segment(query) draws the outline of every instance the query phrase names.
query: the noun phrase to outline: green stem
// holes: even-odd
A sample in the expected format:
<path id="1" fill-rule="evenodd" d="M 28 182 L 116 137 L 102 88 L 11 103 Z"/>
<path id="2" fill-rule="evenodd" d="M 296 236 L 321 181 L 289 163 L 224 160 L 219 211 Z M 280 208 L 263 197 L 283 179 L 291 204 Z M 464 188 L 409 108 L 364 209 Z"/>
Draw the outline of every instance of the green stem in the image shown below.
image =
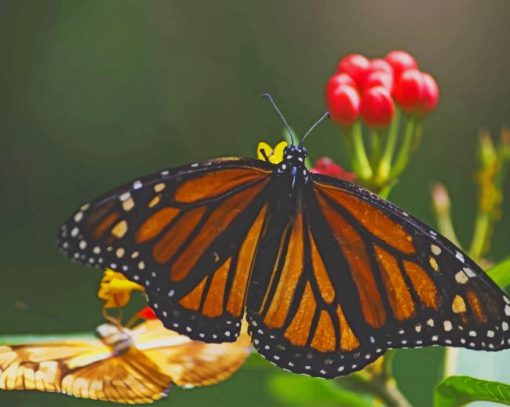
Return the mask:
<path id="1" fill-rule="evenodd" d="M 378 191 L 372 191 L 378 193 L 378 195 L 387 200 L 393 188 L 397 183 L 398 182 L 393 181 L 387 181 L 386 183 L 382 185 Z"/>
<path id="2" fill-rule="evenodd" d="M 370 161 L 372 168 L 376 168 L 378 164 L 380 158 L 381 152 L 381 134 L 378 130 L 374 129 L 373 128 L 370 132 L 370 140 L 371 144 L 370 155 Z"/>
<path id="3" fill-rule="evenodd" d="M 385 147 L 377 172 L 377 177 L 376 175 L 377 182 L 382 183 L 386 182 L 388 180 L 390 173 L 392 161 L 396 146 L 399 132 L 401 114 L 399 110 L 396 110 L 395 116 L 391 124 L 388 135 Z"/>
<path id="4" fill-rule="evenodd" d="M 345 383 L 348 387 L 361 392 L 370 394 L 381 400 L 385 406 L 392 407 L 411 407 L 410 403 L 397 387 L 394 378 L 387 379 L 381 376 L 369 377 L 368 378 L 361 374 L 353 374 L 341 380 L 340 383 Z"/>
<path id="5" fill-rule="evenodd" d="M 432 200 L 437 222 L 438 231 L 458 247 L 462 247 L 457 237 L 453 224 L 451 216 L 451 205 L 448 191 L 444 185 L 437 183 L 434 187 L 432 193 Z"/>
<path id="6" fill-rule="evenodd" d="M 480 262 L 488 239 L 492 221 L 491 217 L 489 213 L 482 212 L 478 214 L 475 223 L 474 231 L 472 240 L 469 252 L 470 257 L 477 262 Z"/>
<path id="7" fill-rule="evenodd" d="M 394 164 L 390 174 L 390 178 L 397 177 L 401 174 L 406 167 L 408 163 L 410 156 L 411 151 L 415 137 L 416 122 L 416 118 L 412 117 L 408 117 L 405 130 L 404 139 L 401 147 Z"/>
<path id="8" fill-rule="evenodd" d="M 369 161 L 367 155 L 366 150 L 364 144 L 362 131 L 361 122 L 358 121 L 350 128 L 354 151 L 353 162 L 353 168 L 361 180 L 366 181 L 370 179 L 374 175 Z"/>

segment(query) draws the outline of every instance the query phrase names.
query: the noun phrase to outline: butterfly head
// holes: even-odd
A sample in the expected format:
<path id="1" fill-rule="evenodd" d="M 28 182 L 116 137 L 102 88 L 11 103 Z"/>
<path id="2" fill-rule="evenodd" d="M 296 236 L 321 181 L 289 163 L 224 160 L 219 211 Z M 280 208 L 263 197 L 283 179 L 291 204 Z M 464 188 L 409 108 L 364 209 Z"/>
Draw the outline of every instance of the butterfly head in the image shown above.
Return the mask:
<path id="1" fill-rule="evenodd" d="M 96 329 L 97 336 L 99 337 L 104 344 L 111 348 L 115 354 L 121 354 L 134 345 L 134 341 L 129 329 L 125 328 L 120 329 L 120 328 L 112 324 L 105 323 L 98 326 Z"/>
<path id="2" fill-rule="evenodd" d="M 292 177 L 293 181 L 292 185 L 294 186 L 295 182 L 298 177 L 303 177 L 305 183 L 308 179 L 308 172 L 305 166 L 305 160 L 307 156 L 307 151 L 305 147 L 298 145 L 290 145 L 285 148 L 283 161 L 278 165 L 277 172 L 279 175 L 284 174 L 288 174 Z"/>

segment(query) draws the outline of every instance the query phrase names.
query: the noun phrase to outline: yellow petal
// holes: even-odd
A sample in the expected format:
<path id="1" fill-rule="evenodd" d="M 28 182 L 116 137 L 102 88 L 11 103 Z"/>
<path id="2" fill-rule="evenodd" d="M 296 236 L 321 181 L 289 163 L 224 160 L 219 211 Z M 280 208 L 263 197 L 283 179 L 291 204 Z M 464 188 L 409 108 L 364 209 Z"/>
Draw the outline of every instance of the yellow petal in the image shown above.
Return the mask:
<path id="1" fill-rule="evenodd" d="M 288 145 L 286 141 L 280 141 L 275 147 L 271 156 L 270 157 L 270 162 L 276 164 L 277 164 L 283 161 L 284 150 L 287 146 Z"/>
<path id="2" fill-rule="evenodd" d="M 261 151 L 262 150 L 264 151 L 267 157 L 269 157 L 271 156 L 273 151 L 271 146 L 268 143 L 264 142 L 259 142 L 257 146 L 257 158 L 260 160 L 264 160 L 265 162 L 265 158 Z"/>
<path id="3" fill-rule="evenodd" d="M 105 307 L 108 308 L 125 306 L 129 302 L 131 293 L 133 291 L 144 291 L 143 287 L 126 279 L 122 274 L 109 269 L 106 269 L 102 278 L 99 289 L 97 294 L 99 298 L 105 302 Z"/>

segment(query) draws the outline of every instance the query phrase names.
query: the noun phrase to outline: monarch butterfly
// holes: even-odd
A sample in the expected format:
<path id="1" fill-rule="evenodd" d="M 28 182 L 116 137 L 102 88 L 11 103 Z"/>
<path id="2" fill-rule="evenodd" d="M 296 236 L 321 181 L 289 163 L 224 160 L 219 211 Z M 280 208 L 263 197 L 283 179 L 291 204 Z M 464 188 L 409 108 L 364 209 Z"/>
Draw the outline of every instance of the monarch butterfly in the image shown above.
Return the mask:
<path id="1" fill-rule="evenodd" d="M 223 158 L 161 171 L 128 183 L 82 206 L 60 229 L 58 243 L 67 256 L 92 266 L 109 267 L 144 285 L 152 306 L 166 327 L 207 342 L 231 341 L 239 335 L 240 324 L 245 312 L 254 346 L 261 355 L 282 368 L 314 376 L 335 377 L 359 370 L 382 355 L 386 349 L 442 345 L 494 350 L 510 347 L 510 299 L 486 275 L 477 264 L 445 238 L 393 204 L 355 184 L 308 172 L 304 163 L 307 153 L 302 144 L 286 146 L 282 163 L 240 158 Z"/>
<path id="2" fill-rule="evenodd" d="M 131 404 L 149 403 L 164 397 L 173 383 L 186 387 L 209 385 L 226 379 L 242 365 L 249 353 L 249 340 L 243 335 L 236 343 L 210 344 L 191 340 L 187 337 L 165 329 L 159 320 L 148 320 L 130 330 L 125 327 L 120 328 L 112 324 L 102 324 L 96 329 L 100 339 L 77 339 L 45 342 L 22 345 L 0 346 L 0 390 L 34 390 L 63 393 L 77 397 Z"/>

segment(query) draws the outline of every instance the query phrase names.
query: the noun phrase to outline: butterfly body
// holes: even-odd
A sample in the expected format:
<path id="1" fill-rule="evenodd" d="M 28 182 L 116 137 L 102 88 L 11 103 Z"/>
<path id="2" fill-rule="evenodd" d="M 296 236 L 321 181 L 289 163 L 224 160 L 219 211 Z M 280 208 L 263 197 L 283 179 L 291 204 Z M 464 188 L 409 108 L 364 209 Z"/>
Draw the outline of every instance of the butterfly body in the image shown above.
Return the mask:
<path id="1" fill-rule="evenodd" d="M 163 171 L 131 182 L 85 205 L 66 221 L 59 233 L 59 245 L 68 256 L 89 265 L 111 268 L 144 285 L 152 307 L 166 326 L 196 339 L 211 342 L 232 341 L 238 336 L 242 317 L 246 313 L 254 346 L 268 360 L 291 371 L 330 378 L 358 370 L 383 354 L 386 349 L 435 345 L 463 346 L 474 349 L 497 350 L 510 346 L 510 300 L 484 273 L 476 264 L 446 239 L 393 204 L 354 184 L 308 172 L 304 164 L 306 150 L 299 146 L 288 146 L 280 164 L 241 158 L 219 159 Z"/>

